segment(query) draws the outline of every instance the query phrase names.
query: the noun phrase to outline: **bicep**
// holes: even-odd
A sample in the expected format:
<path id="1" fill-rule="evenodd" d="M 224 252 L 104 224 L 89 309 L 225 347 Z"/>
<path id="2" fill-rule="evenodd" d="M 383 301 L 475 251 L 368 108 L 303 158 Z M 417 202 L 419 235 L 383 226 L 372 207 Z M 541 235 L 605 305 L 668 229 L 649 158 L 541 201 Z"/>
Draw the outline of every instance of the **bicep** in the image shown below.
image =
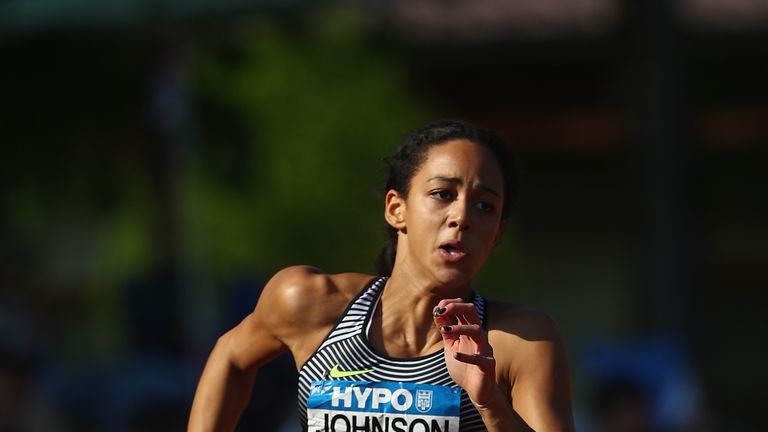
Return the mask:
<path id="1" fill-rule="evenodd" d="M 257 306 L 255 310 L 236 326 L 223 335 L 218 342 L 232 366 L 240 370 L 248 371 L 260 368 L 287 350 L 286 346 L 277 336 L 266 320 L 261 317 Z"/>
<path id="2" fill-rule="evenodd" d="M 570 376 L 565 347 L 556 324 L 548 315 L 531 308 L 509 308 L 506 318 L 499 321 L 499 332 L 494 334 L 498 348 L 500 380 L 509 392 L 514 410 L 536 431 L 574 431 L 571 401 Z"/>
<path id="3" fill-rule="evenodd" d="M 570 380 L 565 351 L 560 340 L 547 340 L 545 341 L 530 341 L 525 343 L 536 345 L 529 348 L 531 352 L 527 356 L 526 364 L 520 367 L 511 390 L 511 395 L 515 411 L 519 413 L 534 430 L 541 431 L 573 431 L 573 426 L 570 388 Z"/>

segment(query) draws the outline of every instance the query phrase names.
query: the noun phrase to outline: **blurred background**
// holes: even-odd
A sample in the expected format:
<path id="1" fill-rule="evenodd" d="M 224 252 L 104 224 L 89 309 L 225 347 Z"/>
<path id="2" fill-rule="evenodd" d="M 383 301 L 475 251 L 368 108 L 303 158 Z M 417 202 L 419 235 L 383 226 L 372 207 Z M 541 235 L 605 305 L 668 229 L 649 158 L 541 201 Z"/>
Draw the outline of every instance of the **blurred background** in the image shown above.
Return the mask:
<path id="1" fill-rule="evenodd" d="M 768 173 L 768 2 L 757 0 L 544 0 L 302 2 L 297 0 L 67 0 L 1 0 L 0 11 L 0 431 L 183 431 L 199 374 L 215 339 L 250 312 L 266 279 L 281 267 L 308 262 L 330 272 L 373 272 L 373 260 L 384 241 L 382 212 L 383 159 L 412 128 L 439 117 L 461 117 L 499 130 L 519 157 L 521 196 L 504 241 L 476 283 L 481 294 L 543 308 L 558 321 L 569 351 L 577 426 L 583 431 L 765 431 L 764 390 L 768 384 L 764 290 L 768 285 Z M 295 372 L 290 357 L 281 357 L 257 378 L 257 389 L 238 430 L 297 430 Z"/>

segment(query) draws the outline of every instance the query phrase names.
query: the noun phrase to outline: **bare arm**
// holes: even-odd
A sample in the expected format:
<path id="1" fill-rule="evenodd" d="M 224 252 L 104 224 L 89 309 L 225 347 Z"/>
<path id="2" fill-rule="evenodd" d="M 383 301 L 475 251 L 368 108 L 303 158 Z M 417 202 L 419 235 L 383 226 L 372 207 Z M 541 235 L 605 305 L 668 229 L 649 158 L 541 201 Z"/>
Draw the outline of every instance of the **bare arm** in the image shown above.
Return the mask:
<path id="1" fill-rule="evenodd" d="M 512 406 L 531 428 L 537 431 L 574 431 L 569 370 L 565 347 L 555 322 L 547 315 L 539 311 L 527 309 L 515 313 L 511 329 L 513 333 L 504 335 L 506 339 L 514 339 L 514 341 L 504 345 L 512 350 L 504 357 L 511 359 L 509 372 Z"/>
<path id="2" fill-rule="evenodd" d="M 235 327 L 219 338 L 209 357 L 199 382 L 192 405 L 188 427 L 189 432 L 214 431 L 233 431 L 249 400 L 257 370 L 281 354 L 290 350 L 295 358 L 310 350 L 316 333 L 323 330 L 322 322 L 330 319 L 321 314 L 306 313 L 307 305 L 315 303 L 318 294 L 322 294 L 327 277 L 318 271 L 307 267 L 291 267 L 276 274 L 265 287 L 253 312 Z M 313 325 L 314 332 L 307 330 L 308 325 Z"/>
<path id="3" fill-rule="evenodd" d="M 256 364 L 260 363 L 258 358 L 254 358 L 244 365 L 239 364 L 235 359 L 242 354 L 236 351 L 240 340 L 250 336 L 258 338 L 258 333 L 252 333 L 239 326 L 247 326 L 248 317 L 243 323 L 220 337 L 209 357 L 198 385 L 192 407 L 188 427 L 188 431 L 233 431 L 249 400 L 257 370 Z M 279 354 L 282 350 L 274 351 Z"/>
<path id="4" fill-rule="evenodd" d="M 444 343 L 446 362 L 451 378 L 465 390 L 480 414 L 488 432 L 527 432 L 532 430 L 513 408 L 508 397 L 497 382 L 497 364 L 496 353 L 488 340 L 488 336 L 482 327 L 474 305 L 457 298 L 441 300 L 433 313 L 435 324 L 440 328 Z M 509 348 L 505 346 L 499 350 L 503 360 L 509 355 Z"/>
<path id="5" fill-rule="evenodd" d="M 453 379 L 465 390 L 483 418 L 484 424 L 489 431 L 535 431 L 569 432 L 574 430 L 571 408 L 570 381 L 564 346 L 555 323 L 544 313 L 531 309 L 494 302 L 491 306 L 493 321 L 489 323 L 490 330 L 487 334 L 480 326 L 474 305 L 465 303 L 461 299 L 441 300 L 435 311 L 435 324 L 441 328 L 445 346 L 446 363 Z"/>

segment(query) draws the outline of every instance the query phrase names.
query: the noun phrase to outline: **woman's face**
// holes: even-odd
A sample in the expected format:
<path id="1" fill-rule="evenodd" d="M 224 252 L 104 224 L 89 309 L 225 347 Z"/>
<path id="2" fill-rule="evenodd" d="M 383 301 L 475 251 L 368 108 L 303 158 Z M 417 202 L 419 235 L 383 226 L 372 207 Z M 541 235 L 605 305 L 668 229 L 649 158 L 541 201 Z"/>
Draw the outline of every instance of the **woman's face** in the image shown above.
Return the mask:
<path id="1" fill-rule="evenodd" d="M 503 206 L 504 186 L 502 171 L 489 150 L 471 141 L 464 139 L 458 139 L 435 145 L 428 150 L 426 160 L 411 180 L 409 195 L 399 206 L 402 224 L 398 250 L 398 261 L 437 284 L 462 285 L 469 283 L 485 262 L 500 236 L 502 226 L 501 211 Z"/>

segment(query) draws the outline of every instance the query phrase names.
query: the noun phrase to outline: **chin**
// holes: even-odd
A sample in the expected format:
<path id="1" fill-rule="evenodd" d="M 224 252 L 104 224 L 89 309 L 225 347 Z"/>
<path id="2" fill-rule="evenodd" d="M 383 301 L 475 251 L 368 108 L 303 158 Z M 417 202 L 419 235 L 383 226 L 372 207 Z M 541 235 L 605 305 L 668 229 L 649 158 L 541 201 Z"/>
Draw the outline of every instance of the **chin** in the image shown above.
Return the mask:
<path id="1" fill-rule="evenodd" d="M 436 272 L 437 279 L 442 285 L 458 287 L 464 285 L 469 284 L 475 276 L 476 272 L 472 272 L 456 267 L 451 267 L 447 268 L 443 268 Z"/>

